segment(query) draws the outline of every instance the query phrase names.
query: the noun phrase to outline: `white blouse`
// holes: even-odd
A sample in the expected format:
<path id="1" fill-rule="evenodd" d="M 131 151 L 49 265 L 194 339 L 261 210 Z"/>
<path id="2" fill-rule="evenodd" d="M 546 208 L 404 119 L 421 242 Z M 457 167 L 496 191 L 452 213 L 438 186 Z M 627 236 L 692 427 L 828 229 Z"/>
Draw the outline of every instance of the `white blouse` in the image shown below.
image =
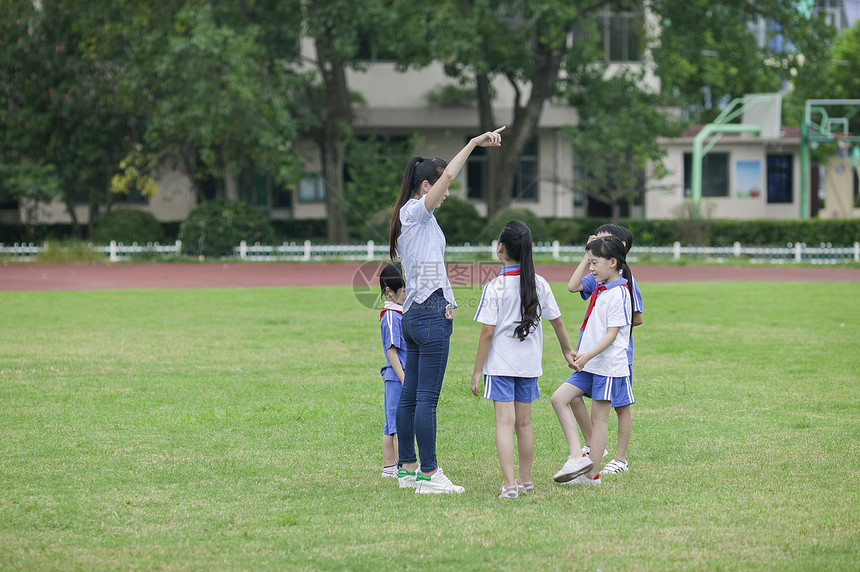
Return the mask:
<path id="1" fill-rule="evenodd" d="M 446 242 L 444 234 L 432 213 L 426 210 L 426 195 L 418 199 L 410 199 L 400 210 L 401 233 L 397 241 L 396 250 L 401 261 L 405 276 L 406 300 L 402 306 L 405 313 L 413 303 L 422 303 L 435 291 L 441 288 L 445 298 L 452 306 L 456 307 L 453 291 L 447 276 L 444 260 Z"/>

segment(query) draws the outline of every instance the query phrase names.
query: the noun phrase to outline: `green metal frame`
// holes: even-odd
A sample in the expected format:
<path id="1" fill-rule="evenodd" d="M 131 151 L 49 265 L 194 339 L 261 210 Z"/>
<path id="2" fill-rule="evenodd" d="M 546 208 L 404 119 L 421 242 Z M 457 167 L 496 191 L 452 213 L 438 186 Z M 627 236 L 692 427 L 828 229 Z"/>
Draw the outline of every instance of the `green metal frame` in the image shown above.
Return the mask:
<path id="1" fill-rule="evenodd" d="M 860 111 L 860 99 L 811 99 L 806 101 L 804 118 L 801 128 L 801 191 L 800 202 L 802 219 L 810 218 L 809 182 L 810 162 L 810 144 L 833 143 L 838 139 L 831 129 L 832 125 L 842 125 L 842 134 L 848 133 L 849 120 Z M 852 153 L 853 168 L 857 169 L 860 158 L 860 135 L 852 135 L 839 138 L 843 141 L 855 144 Z M 853 106 L 845 115 L 838 117 L 830 117 L 827 106 Z"/>
<path id="2" fill-rule="evenodd" d="M 748 109 L 773 96 L 760 96 L 747 98 L 737 98 L 733 100 L 729 104 L 712 123 L 704 125 L 701 131 L 694 137 L 692 154 L 691 181 L 691 198 L 693 206 L 693 216 L 699 216 L 702 193 L 702 165 L 704 157 L 720 139 L 724 133 L 742 133 L 761 134 L 762 125 L 729 123 L 734 119 L 741 115 Z M 714 137 L 708 141 L 711 136 Z"/>

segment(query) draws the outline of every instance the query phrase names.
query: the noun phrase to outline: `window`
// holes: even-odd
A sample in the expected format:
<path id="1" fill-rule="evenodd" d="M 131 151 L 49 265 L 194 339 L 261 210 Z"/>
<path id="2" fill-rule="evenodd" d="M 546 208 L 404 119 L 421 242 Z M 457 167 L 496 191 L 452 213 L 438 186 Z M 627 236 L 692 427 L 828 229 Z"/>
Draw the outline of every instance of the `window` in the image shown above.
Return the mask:
<path id="1" fill-rule="evenodd" d="M 793 203 L 793 180 L 792 155 L 767 155 L 767 203 Z"/>
<path id="2" fill-rule="evenodd" d="M 847 22 L 844 4 L 844 0 L 818 0 L 815 2 L 814 15 L 817 16 L 823 12 L 824 13 L 827 24 L 836 28 L 837 33 L 841 33 L 847 26 Z"/>
<path id="3" fill-rule="evenodd" d="M 139 189 L 136 187 L 131 188 L 128 193 L 123 193 L 115 194 L 113 198 L 115 203 L 133 205 L 149 205 L 149 199 L 141 193 Z"/>
<path id="4" fill-rule="evenodd" d="M 291 188 L 273 183 L 272 190 L 272 195 L 271 208 L 292 208 L 292 198 L 293 194 Z"/>
<path id="5" fill-rule="evenodd" d="M 538 201 L 538 159 L 537 155 L 538 145 L 536 136 L 526 146 L 519 158 L 517 167 L 514 177 L 514 181 L 511 199 L 522 201 Z M 479 147 L 472 152 L 466 166 L 466 181 L 469 199 L 486 200 L 487 192 L 487 148 Z"/>
<path id="6" fill-rule="evenodd" d="M 298 198 L 299 202 L 321 202 L 325 200 L 325 182 L 323 178 L 320 174 L 311 174 L 302 178 L 298 184 Z"/>
<path id="7" fill-rule="evenodd" d="M 10 194 L 0 193 L 0 210 L 19 210 L 19 203 L 17 198 Z"/>
<path id="8" fill-rule="evenodd" d="M 703 156 L 702 175 L 702 197 L 729 197 L 728 153 L 709 153 Z M 691 197 L 692 165 L 692 153 L 684 153 L 684 197 Z"/>
<path id="9" fill-rule="evenodd" d="M 358 40 L 359 44 L 357 58 L 359 61 L 382 62 L 393 62 L 397 61 L 397 52 L 390 46 L 379 44 L 378 39 L 362 33 Z"/>
<path id="10" fill-rule="evenodd" d="M 252 175 L 246 174 L 237 180 L 239 200 L 252 207 L 268 207 L 268 185 L 269 181 L 267 175 Z"/>
<path id="11" fill-rule="evenodd" d="M 598 26 L 599 42 L 607 62 L 636 62 L 641 61 L 642 26 L 643 16 L 641 2 L 625 2 L 627 8 L 620 10 L 612 10 L 608 7 L 604 8 L 598 17 Z"/>

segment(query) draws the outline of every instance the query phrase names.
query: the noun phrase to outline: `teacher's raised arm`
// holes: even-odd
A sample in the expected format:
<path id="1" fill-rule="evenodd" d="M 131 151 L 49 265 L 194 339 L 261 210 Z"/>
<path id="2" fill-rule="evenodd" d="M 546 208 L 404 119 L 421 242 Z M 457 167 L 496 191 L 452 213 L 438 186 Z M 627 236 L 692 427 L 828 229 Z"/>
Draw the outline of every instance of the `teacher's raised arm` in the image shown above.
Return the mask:
<path id="1" fill-rule="evenodd" d="M 449 163 L 439 178 L 429 189 L 425 205 L 429 212 L 441 203 L 451 184 L 465 164 L 472 151 L 477 147 L 501 147 L 501 134 L 507 126 L 503 126 L 495 130 L 486 132 L 471 139 Z"/>

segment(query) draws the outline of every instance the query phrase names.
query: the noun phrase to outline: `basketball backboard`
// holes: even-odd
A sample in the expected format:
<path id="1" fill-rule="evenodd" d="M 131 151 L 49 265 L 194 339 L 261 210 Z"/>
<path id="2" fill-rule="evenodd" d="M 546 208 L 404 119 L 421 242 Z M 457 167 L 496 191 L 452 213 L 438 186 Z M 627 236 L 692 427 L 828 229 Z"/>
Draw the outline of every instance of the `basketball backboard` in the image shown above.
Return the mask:
<path id="1" fill-rule="evenodd" d="M 761 129 L 760 138 L 767 140 L 776 140 L 780 138 L 782 131 L 781 120 L 782 93 L 767 93 L 765 94 L 748 94 L 744 96 L 744 110 L 742 120 L 743 124 L 759 125 Z"/>

